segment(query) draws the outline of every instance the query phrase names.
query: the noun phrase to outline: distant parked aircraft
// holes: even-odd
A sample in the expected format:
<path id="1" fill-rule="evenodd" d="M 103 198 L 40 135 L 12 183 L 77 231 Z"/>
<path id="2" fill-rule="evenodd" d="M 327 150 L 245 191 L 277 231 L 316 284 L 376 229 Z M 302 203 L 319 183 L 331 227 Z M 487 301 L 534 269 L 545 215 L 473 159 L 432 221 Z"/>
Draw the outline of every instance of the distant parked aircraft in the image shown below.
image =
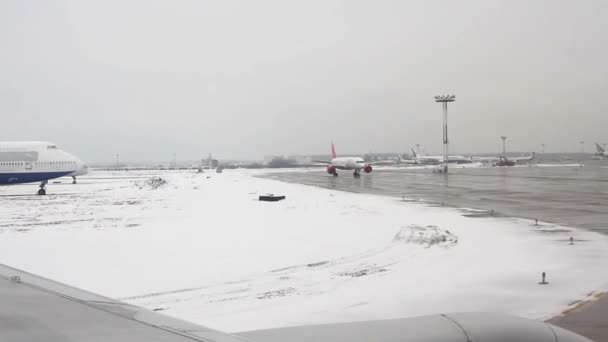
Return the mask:
<path id="1" fill-rule="evenodd" d="M 596 142 L 596 144 L 595 142 L 597 153 L 596 151 L 595 155 L 600 157 L 603 158 L 608 158 L 608 155 L 605 150 L 600 144 Z"/>
<path id="2" fill-rule="evenodd" d="M 518 164 L 524 164 L 528 162 L 533 160 L 535 157 L 535 153 L 533 152 L 531 156 L 527 157 L 507 158 L 506 156 L 502 156 L 492 163 L 493 166 L 514 166 Z"/>
<path id="3" fill-rule="evenodd" d="M 417 164 L 426 165 L 436 165 L 441 164 L 445 161 L 443 156 L 433 156 L 421 155 L 416 153 L 412 147 L 413 161 Z M 473 162 L 470 158 L 468 158 L 461 156 L 453 155 L 448 157 L 448 163 L 465 164 L 469 164 Z"/>

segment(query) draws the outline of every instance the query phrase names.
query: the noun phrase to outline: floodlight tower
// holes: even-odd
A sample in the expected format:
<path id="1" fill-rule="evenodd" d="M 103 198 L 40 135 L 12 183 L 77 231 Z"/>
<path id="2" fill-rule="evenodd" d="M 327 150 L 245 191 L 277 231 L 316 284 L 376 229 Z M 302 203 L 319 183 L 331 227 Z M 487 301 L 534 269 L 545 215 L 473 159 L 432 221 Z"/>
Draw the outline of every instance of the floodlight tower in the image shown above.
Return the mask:
<path id="1" fill-rule="evenodd" d="M 506 142 L 507 136 L 501 136 L 502 142 L 502 156 L 506 158 Z"/>
<path id="2" fill-rule="evenodd" d="M 443 163 L 444 163 L 443 172 L 446 173 L 448 172 L 448 139 L 447 116 L 447 102 L 455 102 L 455 95 L 441 95 L 439 96 L 435 96 L 435 101 L 442 103 L 443 107 L 443 154 L 444 158 Z"/>
<path id="3" fill-rule="evenodd" d="M 584 141 L 580 141 L 581 149 L 581 153 L 584 153 L 585 150 L 584 147 L 585 142 Z"/>
<path id="4" fill-rule="evenodd" d="M 541 144 L 542 150 L 542 154 L 545 154 L 545 146 L 547 146 L 543 143 Z"/>

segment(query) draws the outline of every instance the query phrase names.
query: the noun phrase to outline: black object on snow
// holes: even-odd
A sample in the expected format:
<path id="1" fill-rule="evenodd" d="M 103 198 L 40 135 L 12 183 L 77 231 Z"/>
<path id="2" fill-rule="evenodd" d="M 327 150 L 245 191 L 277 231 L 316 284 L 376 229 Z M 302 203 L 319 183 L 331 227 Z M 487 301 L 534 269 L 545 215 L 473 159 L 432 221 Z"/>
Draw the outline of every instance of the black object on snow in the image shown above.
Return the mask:
<path id="1" fill-rule="evenodd" d="M 283 200 L 287 197 L 285 196 L 277 196 L 270 194 L 266 195 L 260 195 L 259 197 L 259 201 L 269 201 L 273 202 Z"/>

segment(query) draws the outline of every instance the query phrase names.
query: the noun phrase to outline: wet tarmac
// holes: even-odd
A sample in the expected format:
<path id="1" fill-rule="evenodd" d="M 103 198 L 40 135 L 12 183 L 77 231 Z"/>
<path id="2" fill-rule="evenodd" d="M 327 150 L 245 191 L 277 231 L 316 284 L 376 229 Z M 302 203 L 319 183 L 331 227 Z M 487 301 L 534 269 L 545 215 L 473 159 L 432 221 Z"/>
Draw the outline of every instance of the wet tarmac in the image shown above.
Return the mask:
<path id="1" fill-rule="evenodd" d="M 463 208 L 483 209 L 489 211 L 493 210 L 495 215 L 536 219 L 568 226 L 585 228 L 608 234 L 608 162 L 588 161 L 582 166 L 559 164 L 542 164 L 520 167 L 495 167 L 451 168 L 448 174 L 433 173 L 431 169 L 401 168 L 378 168 L 369 174 L 364 174 L 359 178 L 354 178 L 350 172 L 343 170 L 337 178 L 321 171 L 272 173 L 265 176 L 273 179 L 359 193 L 377 194 L 419 201 L 427 201 L 431 204 Z"/>

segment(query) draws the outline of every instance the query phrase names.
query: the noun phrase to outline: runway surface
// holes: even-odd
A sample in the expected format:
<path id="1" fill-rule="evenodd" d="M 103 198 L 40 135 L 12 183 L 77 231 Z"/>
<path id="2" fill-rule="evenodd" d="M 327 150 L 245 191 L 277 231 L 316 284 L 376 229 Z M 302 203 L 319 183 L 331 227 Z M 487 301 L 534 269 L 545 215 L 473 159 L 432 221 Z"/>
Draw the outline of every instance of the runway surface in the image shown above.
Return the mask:
<path id="1" fill-rule="evenodd" d="M 540 165 L 529 167 L 487 167 L 451 169 L 448 174 L 434 173 L 429 169 L 396 168 L 375 170 L 370 174 L 364 174 L 359 178 L 355 178 L 347 171 L 342 171 L 339 177 L 333 177 L 322 171 L 273 173 L 265 176 L 273 179 L 359 193 L 377 194 L 420 201 L 427 201 L 431 204 L 494 211 L 495 215 L 529 218 L 608 233 L 607 215 L 608 201 L 608 166 L 608 162 L 600 164 L 597 160 L 583 166 L 565 165 Z"/>

